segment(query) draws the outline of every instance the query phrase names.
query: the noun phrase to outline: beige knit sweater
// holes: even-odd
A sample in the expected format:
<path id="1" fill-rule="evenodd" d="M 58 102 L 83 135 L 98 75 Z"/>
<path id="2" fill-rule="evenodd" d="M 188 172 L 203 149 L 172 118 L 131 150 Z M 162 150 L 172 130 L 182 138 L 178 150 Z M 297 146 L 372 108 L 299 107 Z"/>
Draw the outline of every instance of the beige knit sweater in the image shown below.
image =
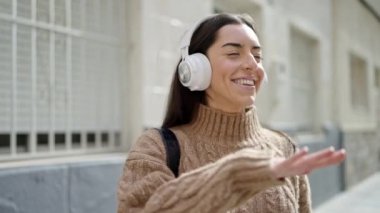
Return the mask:
<path id="1" fill-rule="evenodd" d="M 181 155 L 179 170 L 180 176 L 176 179 L 166 163 L 166 152 L 160 135 L 157 130 L 148 130 L 136 142 L 129 153 L 119 185 L 118 192 L 118 213 L 133 212 L 166 212 L 171 213 L 178 212 L 215 213 L 219 212 L 284 213 L 304 213 L 311 212 L 309 184 L 306 176 L 297 176 L 280 180 L 273 179 L 269 170 L 269 161 L 272 156 L 279 156 L 288 157 L 294 153 L 294 146 L 289 138 L 281 133 L 262 128 L 259 123 L 255 108 L 251 109 L 244 113 L 226 113 L 201 105 L 193 122 L 189 124 L 172 128 L 179 140 Z"/>

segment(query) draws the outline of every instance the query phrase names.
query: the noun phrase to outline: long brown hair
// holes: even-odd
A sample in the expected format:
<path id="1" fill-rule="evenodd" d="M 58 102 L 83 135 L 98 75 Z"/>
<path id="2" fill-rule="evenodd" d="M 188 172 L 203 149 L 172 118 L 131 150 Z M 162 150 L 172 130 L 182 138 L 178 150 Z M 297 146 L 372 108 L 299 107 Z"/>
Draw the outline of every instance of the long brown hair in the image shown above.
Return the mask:
<path id="1" fill-rule="evenodd" d="M 197 111 L 200 103 L 206 104 L 206 98 L 205 91 L 192 91 L 180 83 L 178 75 L 178 63 L 172 79 L 171 87 L 168 99 L 166 114 L 161 128 L 168 128 L 189 123 Z M 207 51 L 216 40 L 218 30 L 226 25 L 233 24 L 245 24 L 253 30 L 255 31 L 251 18 L 245 15 L 219 14 L 205 20 L 197 27 L 192 36 L 189 48 L 189 54 L 200 53 L 206 55 Z"/>

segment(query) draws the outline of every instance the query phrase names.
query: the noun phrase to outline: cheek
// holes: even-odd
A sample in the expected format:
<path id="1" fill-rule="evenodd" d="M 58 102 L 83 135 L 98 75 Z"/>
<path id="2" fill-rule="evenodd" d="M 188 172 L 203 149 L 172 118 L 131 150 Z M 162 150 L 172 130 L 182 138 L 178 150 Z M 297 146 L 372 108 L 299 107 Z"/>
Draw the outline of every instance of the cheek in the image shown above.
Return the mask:
<path id="1" fill-rule="evenodd" d="M 261 67 L 258 72 L 258 74 L 260 81 L 258 85 L 257 89 L 260 89 L 261 85 L 264 83 L 265 79 L 265 74 L 266 76 L 265 70 Z"/>
<path id="2" fill-rule="evenodd" d="M 239 66 L 237 62 L 226 60 L 220 60 L 220 61 L 215 63 L 214 66 L 212 63 L 212 69 L 213 73 L 214 73 L 220 76 L 227 76 L 232 74 Z"/>
<path id="3" fill-rule="evenodd" d="M 212 80 L 211 84 L 219 84 L 223 82 L 230 74 L 231 70 L 231 64 L 225 61 L 226 60 L 223 60 L 216 62 L 213 64 L 211 64 L 212 70 Z"/>
<path id="4" fill-rule="evenodd" d="M 213 78 L 211 79 L 215 82 L 211 82 L 211 86 L 212 85 L 219 90 L 224 93 L 225 93 L 230 90 L 231 78 L 233 71 L 226 65 L 227 66 L 223 66 L 219 69 L 214 71 L 216 72 L 213 73 Z"/>

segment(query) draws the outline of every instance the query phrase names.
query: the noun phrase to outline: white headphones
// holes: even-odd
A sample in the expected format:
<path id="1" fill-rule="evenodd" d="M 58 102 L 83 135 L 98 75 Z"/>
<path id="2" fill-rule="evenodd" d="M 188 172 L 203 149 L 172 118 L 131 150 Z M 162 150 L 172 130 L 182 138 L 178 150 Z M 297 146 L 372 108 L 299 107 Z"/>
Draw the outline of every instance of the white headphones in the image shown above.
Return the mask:
<path id="1" fill-rule="evenodd" d="M 212 71 L 210 63 L 208 59 L 205 55 L 201 53 L 197 53 L 189 55 L 189 48 L 192 36 L 195 30 L 206 20 L 216 15 L 212 15 L 204 18 L 197 22 L 192 28 L 187 31 L 182 40 L 180 45 L 181 55 L 181 61 L 178 67 L 178 71 L 179 79 L 183 86 L 188 87 L 192 91 L 201 91 L 206 89 L 209 87 L 211 80 L 211 75 Z"/>
<path id="2" fill-rule="evenodd" d="M 192 91 L 201 91 L 206 90 L 209 86 L 211 82 L 211 76 L 212 72 L 211 65 L 206 55 L 201 53 L 197 53 L 189 55 L 189 48 L 194 31 L 206 20 L 217 15 L 215 14 L 206 17 L 200 20 L 190 29 L 186 32 L 182 40 L 180 45 L 181 55 L 181 61 L 178 67 L 178 71 L 179 79 L 183 86 L 188 87 Z M 268 80 L 266 72 L 264 70 L 264 82 L 265 84 Z"/>

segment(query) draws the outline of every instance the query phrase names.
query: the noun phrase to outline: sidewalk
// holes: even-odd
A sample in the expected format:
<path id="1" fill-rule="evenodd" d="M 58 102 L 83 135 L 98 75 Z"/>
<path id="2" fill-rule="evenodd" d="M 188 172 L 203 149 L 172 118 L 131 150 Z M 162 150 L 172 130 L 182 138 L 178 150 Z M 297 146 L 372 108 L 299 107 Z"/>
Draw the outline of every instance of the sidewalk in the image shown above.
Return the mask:
<path id="1" fill-rule="evenodd" d="M 362 182 L 358 185 L 340 194 L 318 207 L 313 213 L 332 213 L 336 212 L 353 213 L 380 213 L 380 171 Z"/>

